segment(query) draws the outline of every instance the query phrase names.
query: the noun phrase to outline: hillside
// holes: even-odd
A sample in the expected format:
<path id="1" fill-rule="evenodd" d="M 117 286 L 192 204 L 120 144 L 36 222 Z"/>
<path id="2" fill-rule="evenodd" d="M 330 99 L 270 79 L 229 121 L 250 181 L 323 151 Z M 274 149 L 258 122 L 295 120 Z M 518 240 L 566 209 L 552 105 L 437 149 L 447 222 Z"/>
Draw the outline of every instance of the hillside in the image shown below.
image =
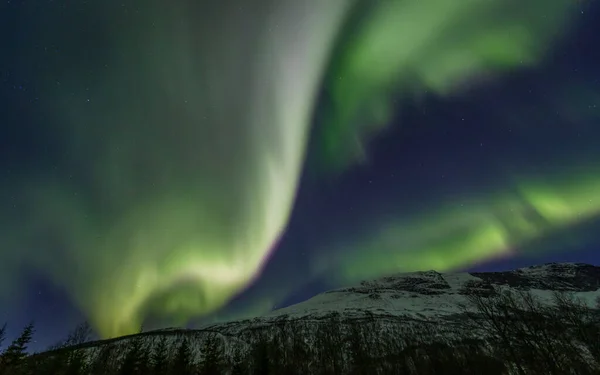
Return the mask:
<path id="1" fill-rule="evenodd" d="M 102 374 L 116 374 L 133 349 L 153 353 L 161 344 L 172 360 L 180 355 L 182 344 L 189 349 L 188 359 L 200 373 L 229 373 L 244 369 L 241 373 L 355 373 L 404 373 L 435 373 L 429 363 L 429 370 L 419 370 L 419 361 L 443 358 L 447 351 L 468 346 L 463 362 L 481 352 L 486 367 L 496 360 L 504 361 L 506 369 L 496 366 L 496 373 L 519 373 L 520 362 L 511 346 L 516 345 L 517 351 L 531 360 L 558 363 L 541 368 L 539 373 L 565 373 L 561 366 L 575 367 L 572 363 L 550 358 L 549 348 L 538 348 L 539 341 L 562 353 L 577 349 L 582 361 L 595 366 L 600 358 L 600 338 L 578 337 L 576 331 L 586 325 L 586 335 L 597 331 L 596 301 L 600 294 L 600 267 L 585 264 L 553 263 L 503 272 L 463 273 L 441 273 L 430 271 L 397 274 L 322 293 L 306 301 L 255 318 L 210 325 L 198 330 L 164 329 L 115 339 L 93 342 L 38 355 L 37 360 L 43 362 L 56 355 L 62 355 L 65 362 L 72 353 L 81 353 L 90 364 L 103 359 Z M 220 363 L 217 370 L 206 370 L 208 360 Z M 462 368 L 459 373 L 471 373 L 464 368 L 475 365 L 466 363 L 454 364 Z M 422 348 L 430 349 L 435 345 L 436 355 L 424 353 Z M 447 357 L 454 361 L 462 356 L 455 353 Z M 573 338 L 565 339 L 567 332 L 575 332 Z M 584 374 L 589 370 L 581 369 L 571 373 Z M 565 323 L 560 328 L 555 327 L 558 321 Z M 84 374 L 94 373 L 89 366 Z M 444 373 L 452 373 L 447 364 Z"/>

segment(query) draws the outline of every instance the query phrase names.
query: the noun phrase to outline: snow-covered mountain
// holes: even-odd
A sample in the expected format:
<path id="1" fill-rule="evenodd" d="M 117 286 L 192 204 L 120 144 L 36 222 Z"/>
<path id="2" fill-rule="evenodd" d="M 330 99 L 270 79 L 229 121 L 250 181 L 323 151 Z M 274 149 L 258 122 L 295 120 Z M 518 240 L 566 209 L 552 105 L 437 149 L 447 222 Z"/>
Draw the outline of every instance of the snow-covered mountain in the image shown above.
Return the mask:
<path id="1" fill-rule="evenodd" d="M 476 293 L 483 295 L 491 295 L 501 289 L 528 291 L 543 300 L 551 303 L 553 292 L 558 291 L 570 292 L 592 305 L 600 294 L 600 267 L 579 263 L 550 263 L 505 272 L 445 273 L 430 271 L 397 274 L 370 281 L 363 281 L 359 285 L 327 291 L 300 303 L 273 311 L 263 316 L 248 320 L 235 321 L 213 325 L 205 328 L 229 335 L 239 335 L 258 326 L 268 326 L 284 320 L 308 322 L 312 320 L 318 321 L 339 314 L 339 318 L 343 320 L 364 319 L 397 319 L 402 322 L 410 320 L 426 322 L 437 322 L 454 318 L 464 312 L 461 306 L 467 303 L 466 295 Z"/>
<path id="2" fill-rule="evenodd" d="M 345 333 L 358 329 L 362 334 L 366 346 L 376 348 L 377 355 L 382 356 L 382 342 L 391 338 L 401 338 L 407 334 L 418 335 L 425 341 L 429 338 L 450 337 L 464 330 L 464 321 L 469 311 L 474 311 L 467 298 L 470 294 L 488 298 L 498 294 L 501 290 L 528 291 L 544 303 L 552 303 L 553 292 L 569 292 L 593 307 L 600 294 L 600 267 L 578 263 L 552 263 L 503 272 L 453 273 L 441 273 L 433 271 L 402 273 L 364 282 L 354 286 L 328 291 L 300 303 L 276 310 L 259 317 L 210 325 L 198 330 L 164 329 L 120 338 L 85 344 L 86 351 L 94 356 L 107 346 L 115 347 L 119 353 L 137 337 L 152 348 L 160 338 L 166 337 L 174 349 L 186 337 L 192 344 L 192 355 L 199 361 L 202 357 L 202 348 L 207 336 L 215 337 L 223 345 L 225 356 L 231 358 L 238 352 L 248 352 L 258 340 L 274 340 L 279 333 L 279 340 L 292 340 L 291 336 L 300 337 L 302 342 L 313 348 L 319 345 L 318 337 L 325 329 Z"/>

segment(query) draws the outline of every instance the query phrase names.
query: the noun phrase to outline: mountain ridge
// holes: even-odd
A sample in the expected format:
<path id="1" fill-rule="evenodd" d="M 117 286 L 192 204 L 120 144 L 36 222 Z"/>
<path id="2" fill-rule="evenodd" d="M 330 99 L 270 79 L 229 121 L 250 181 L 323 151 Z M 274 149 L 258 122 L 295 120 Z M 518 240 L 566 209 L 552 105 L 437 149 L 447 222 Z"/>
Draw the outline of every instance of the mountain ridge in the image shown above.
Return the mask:
<path id="1" fill-rule="evenodd" d="M 384 352 L 390 350 L 397 351 L 407 345 L 403 337 L 418 337 L 421 343 L 450 342 L 467 338 L 482 339 L 487 334 L 486 330 L 466 329 L 466 323 L 477 314 L 477 309 L 469 302 L 477 299 L 484 301 L 510 293 L 531 295 L 543 305 L 554 305 L 557 293 L 565 293 L 595 310 L 600 297 L 600 266 L 583 263 L 547 263 L 508 271 L 488 272 L 451 272 L 441 273 L 433 270 L 395 274 L 361 282 L 355 285 L 326 291 L 297 304 L 274 310 L 261 316 L 206 325 L 198 329 L 167 328 L 116 338 L 85 343 L 69 350 L 85 350 L 89 358 L 98 358 L 107 349 L 113 350 L 118 358 L 122 357 L 131 343 L 141 340 L 143 347 L 154 348 L 161 339 L 166 339 L 170 348 L 189 341 L 191 357 L 199 364 L 205 356 L 207 340 L 217 340 L 225 360 L 232 364 L 241 353 L 251 353 L 262 341 L 284 346 L 296 341 L 307 347 L 305 351 L 319 353 L 323 338 L 335 335 L 347 337 L 360 336 L 368 356 L 382 358 L 393 354 Z M 349 358 L 342 347 L 339 356 Z"/>
<path id="2" fill-rule="evenodd" d="M 289 319 L 328 317 L 332 313 L 350 313 L 371 311 L 375 315 L 382 310 L 386 312 L 394 311 L 396 316 L 408 316 L 412 313 L 429 312 L 434 311 L 442 314 L 433 314 L 441 317 L 444 312 L 457 313 L 455 306 L 449 307 L 452 302 L 461 303 L 448 297 L 464 296 L 471 292 L 485 296 L 494 294 L 496 288 L 506 288 L 518 290 L 532 290 L 545 299 L 550 299 L 550 292 L 559 291 L 573 292 L 591 304 L 593 298 L 600 296 L 600 266 L 585 263 L 563 262 L 552 262 L 504 271 L 482 272 L 440 272 L 432 270 L 399 273 L 361 282 L 353 286 L 337 288 L 320 293 L 304 301 L 288 306 L 276 309 L 260 316 L 208 324 L 196 329 L 188 329 L 172 327 L 160 329 L 93 342 L 95 343 L 110 342 L 140 335 L 190 331 L 203 332 L 223 332 L 231 331 L 230 326 L 261 324 Z M 403 302 L 396 310 L 384 309 L 380 306 L 395 300 Z M 436 310 L 431 307 L 431 302 L 419 304 L 417 301 L 424 298 L 434 299 Z M 342 301 L 329 296 L 341 293 Z M 444 299 L 449 299 L 446 303 L 438 304 Z"/>

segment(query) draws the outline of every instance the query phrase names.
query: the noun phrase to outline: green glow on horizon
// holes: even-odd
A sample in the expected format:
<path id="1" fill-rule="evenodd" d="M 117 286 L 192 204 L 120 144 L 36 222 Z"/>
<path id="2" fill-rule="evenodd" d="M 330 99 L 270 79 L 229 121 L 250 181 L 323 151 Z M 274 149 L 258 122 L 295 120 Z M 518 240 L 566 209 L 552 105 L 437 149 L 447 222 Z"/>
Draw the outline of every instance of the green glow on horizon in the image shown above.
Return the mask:
<path id="1" fill-rule="evenodd" d="M 530 243 L 539 241 L 556 233 L 600 217 L 600 199 L 596 198 L 600 187 L 597 167 L 588 168 L 586 174 L 562 174 L 560 179 L 541 180 L 528 179 L 524 176 L 517 178 L 517 192 L 508 193 L 502 190 L 487 193 L 476 200 L 456 198 L 454 203 L 446 203 L 423 214 L 403 216 L 401 220 L 387 220 L 373 227 L 380 229 L 362 235 L 360 239 L 347 243 L 341 243 L 331 247 L 325 257 L 320 257 L 315 263 L 315 274 L 327 273 L 333 268 L 343 270 L 335 276 L 339 283 L 348 283 L 392 273 L 429 269 L 444 271 L 465 267 L 484 260 L 506 257 L 514 254 L 515 249 L 526 250 Z M 576 237 L 564 240 L 577 241 Z"/>

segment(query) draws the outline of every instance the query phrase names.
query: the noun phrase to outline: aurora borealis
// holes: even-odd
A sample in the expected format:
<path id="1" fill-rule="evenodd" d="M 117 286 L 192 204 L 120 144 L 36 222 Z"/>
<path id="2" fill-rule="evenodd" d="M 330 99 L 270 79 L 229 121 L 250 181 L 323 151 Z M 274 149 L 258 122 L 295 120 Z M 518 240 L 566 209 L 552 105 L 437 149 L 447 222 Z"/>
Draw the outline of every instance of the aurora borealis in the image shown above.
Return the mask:
<path id="1" fill-rule="evenodd" d="M 14 302 L 26 290 L 24 274 L 34 273 L 66 293 L 73 306 L 87 317 L 103 338 L 136 332 L 142 323 L 157 320 L 163 325 L 182 325 L 201 318 L 264 312 L 299 288 L 319 278 L 334 287 L 394 272 L 434 268 L 440 271 L 464 268 L 487 260 L 582 242 L 582 236 L 570 230 L 600 218 L 599 154 L 592 135 L 597 89 L 584 79 L 547 83 L 548 93 L 510 105 L 494 104 L 499 113 L 484 110 L 469 97 L 500 102 L 501 83 L 534 74 L 576 30 L 581 6 L 573 1 L 460 1 L 256 0 L 251 7 L 243 0 L 225 2 L 151 1 L 83 3 L 14 9 L 14 26 L 35 19 L 10 53 L 22 57 L 4 81 L 26 80 L 28 109 L 22 111 L 30 129 L 8 120 L 7 134 L 16 134 L 3 156 L 0 265 L 0 300 Z M 466 149 L 466 139 L 479 137 L 439 109 L 457 108 L 453 101 L 465 107 L 460 113 L 478 113 L 492 145 L 505 148 L 480 155 Z M 388 179 L 392 163 L 397 177 L 380 190 L 354 189 L 349 175 L 377 169 L 377 153 L 386 147 L 403 149 L 381 167 Z M 436 173 L 451 165 L 457 175 L 449 186 L 428 180 L 411 162 L 431 158 L 426 170 Z M 324 200 L 323 186 L 335 187 L 337 211 L 304 203 Z M 431 102 L 440 103 L 434 119 L 415 118 L 413 114 Z M 352 213 L 338 213 L 349 200 L 359 207 Z M 456 130 L 462 136 L 445 140 L 441 132 Z M 227 305 L 237 298 L 242 310 Z M 16 156 L 35 149 L 35 157 Z M 424 146 L 449 143 L 428 151 Z M 289 239 L 304 237 L 304 246 Z"/>

